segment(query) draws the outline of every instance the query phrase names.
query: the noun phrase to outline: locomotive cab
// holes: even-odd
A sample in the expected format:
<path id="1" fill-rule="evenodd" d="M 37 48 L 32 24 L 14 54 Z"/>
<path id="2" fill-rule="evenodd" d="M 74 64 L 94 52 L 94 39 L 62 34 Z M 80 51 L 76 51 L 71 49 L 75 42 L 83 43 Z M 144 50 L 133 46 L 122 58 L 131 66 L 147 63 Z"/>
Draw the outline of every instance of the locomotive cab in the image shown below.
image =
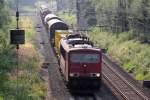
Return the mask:
<path id="1" fill-rule="evenodd" d="M 68 58 L 69 60 L 68 69 L 69 67 L 68 72 L 69 72 L 68 75 L 69 84 L 71 88 L 79 89 L 83 88 L 84 89 L 98 89 L 100 88 L 101 80 L 101 66 L 102 60 L 101 62 L 102 57 L 101 57 L 102 55 L 100 51 L 101 50 L 87 49 L 81 49 L 77 50 L 74 50 L 70 52 L 69 53 Z"/>
<path id="2" fill-rule="evenodd" d="M 86 90 L 92 90 L 94 91 L 99 89 L 101 85 L 101 81 L 102 73 L 101 75 L 102 61 L 102 50 L 95 47 L 94 46 L 92 42 L 87 38 L 79 37 L 70 36 L 67 38 L 62 38 L 60 42 L 60 67 L 63 74 L 65 78 L 65 80 L 69 89 L 74 90 L 80 91 L 81 89 Z"/>

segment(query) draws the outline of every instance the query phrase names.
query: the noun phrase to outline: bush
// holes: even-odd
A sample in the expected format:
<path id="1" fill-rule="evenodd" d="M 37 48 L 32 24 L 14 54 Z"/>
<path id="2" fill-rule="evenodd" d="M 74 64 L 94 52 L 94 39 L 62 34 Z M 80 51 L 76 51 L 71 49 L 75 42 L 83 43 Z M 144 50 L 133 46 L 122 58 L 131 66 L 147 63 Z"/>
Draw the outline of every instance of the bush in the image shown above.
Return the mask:
<path id="1" fill-rule="evenodd" d="M 43 81 L 39 76 L 40 76 L 39 71 L 39 63 L 40 61 L 37 53 L 35 49 L 33 44 L 32 43 L 34 38 L 36 34 L 35 35 L 34 27 L 32 22 L 29 18 L 25 17 L 26 20 L 24 21 L 21 20 L 21 21 L 20 25 L 25 28 L 27 35 L 26 33 L 27 42 L 26 40 L 26 45 L 23 46 L 23 50 L 19 51 L 19 56 L 22 56 L 20 57 L 19 61 L 19 65 L 18 66 L 17 64 L 17 57 L 16 52 L 14 48 L 14 46 L 10 46 L 9 44 L 8 33 L 8 29 L 16 28 L 15 27 L 16 25 L 15 20 L 16 19 L 12 18 L 12 21 L 10 21 L 9 25 L 1 26 L 3 27 L 0 31 L 0 75 L 0 100 L 43 100 L 44 96 L 45 97 L 47 89 L 46 90 L 45 84 Z M 18 67 L 19 68 L 18 73 L 18 80 L 17 77 L 17 65 Z M 26 29 L 30 27 L 30 29 L 28 30 Z M 18 86 L 17 84 L 18 81 Z"/>
<path id="2" fill-rule="evenodd" d="M 104 32 L 100 32 L 98 28 L 92 28 L 93 31 L 90 35 L 91 39 L 96 43 L 97 43 L 97 46 L 101 48 L 108 48 L 108 52 L 110 56 L 118 61 L 123 67 L 125 69 L 129 72 L 135 74 L 135 78 L 138 80 L 146 80 L 150 79 L 150 59 L 149 61 L 150 55 L 150 46 L 147 44 L 142 44 L 138 41 L 130 38 L 132 37 L 131 31 L 127 32 L 121 33 L 116 37 L 116 35 L 112 33 Z"/>
<path id="3" fill-rule="evenodd" d="M 58 15 L 60 17 L 67 23 L 69 24 L 67 25 L 72 24 L 69 26 L 73 25 L 76 25 L 76 15 L 74 13 L 68 12 L 67 13 L 63 12 L 59 12 Z"/>

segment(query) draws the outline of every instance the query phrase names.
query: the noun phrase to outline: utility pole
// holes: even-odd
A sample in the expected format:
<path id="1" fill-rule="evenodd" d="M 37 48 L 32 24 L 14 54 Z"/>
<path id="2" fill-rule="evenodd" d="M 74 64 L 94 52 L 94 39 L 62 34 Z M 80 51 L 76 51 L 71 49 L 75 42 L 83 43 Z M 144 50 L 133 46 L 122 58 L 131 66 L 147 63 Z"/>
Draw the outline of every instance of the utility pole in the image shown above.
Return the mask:
<path id="1" fill-rule="evenodd" d="M 76 4 L 77 18 L 77 27 L 81 29 L 82 30 L 88 29 L 87 28 L 87 24 L 86 19 L 84 15 L 85 15 L 84 8 L 85 10 L 84 3 L 87 1 L 85 0 L 76 0 Z"/>
<path id="2" fill-rule="evenodd" d="M 17 79 L 16 86 L 17 90 L 16 88 L 16 100 L 19 100 L 19 93 L 18 88 L 19 80 L 18 82 L 19 75 L 18 77 L 19 65 L 19 44 L 24 44 L 25 42 L 25 35 L 23 34 L 25 34 L 24 30 L 19 29 L 19 0 L 16 0 L 16 29 L 10 30 L 10 43 L 16 45 L 17 53 L 17 61 L 16 72 L 17 70 L 16 75 Z"/>
<path id="3" fill-rule="evenodd" d="M 129 29 L 127 15 L 127 2 L 129 1 L 125 0 L 119 0 L 118 3 L 118 15 L 119 21 L 118 22 L 120 27 L 121 25 L 121 31 L 123 32 L 128 30 Z"/>
<path id="4" fill-rule="evenodd" d="M 0 4 L 4 4 L 4 0 L 0 0 Z"/>
<path id="5" fill-rule="evenodd" d="M 19 97 L 18 95 L 19 91 L 18 92 L 18 87 L 19 81 L 18 83 L 18 78 L 19 64 L 19 44 L 16 44 L 17 54 L 17 100 L 19 100 L 18 96 Z M 16 29 L 19 29 L 19 0 L 17 0 L 17 4 L 16 17 L 17 25 Z"/>
<path id="6" fill-rule="evenodd" d="M 80 9 L 79 4 L 79 0 L 76 0 L 76 10 L 77 14 L 76 12 L 77 20 L 77 27 L 79 27 L 79 15 Z"/>
<path id="7" fill-rule="evenodd" d="M 17 4 L 16 13 L 16 17 L 17 25 L 16 29 L 19 29 L 19 1 L 17 0 Z"/>
<path id="8" fill-rule="evenodd" d="M 63 10 L 66 8 L 66 0 L 56 0 L 57 4 L 57 9 L 58 11 Z"/>

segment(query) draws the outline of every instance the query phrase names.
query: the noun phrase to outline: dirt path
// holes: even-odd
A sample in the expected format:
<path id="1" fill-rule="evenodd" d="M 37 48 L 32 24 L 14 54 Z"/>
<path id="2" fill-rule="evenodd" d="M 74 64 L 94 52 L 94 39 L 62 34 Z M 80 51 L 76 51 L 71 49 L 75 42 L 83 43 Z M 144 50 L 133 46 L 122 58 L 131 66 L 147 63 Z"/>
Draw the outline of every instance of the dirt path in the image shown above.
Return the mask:
<path id="1" fill-rule="evenodd" d="M 41 54 L 41 58 L 46 65 L 47 63 L 47 68 L 41 70 L 41 73 L 46 81 L 47 81 L 48 87 L 49 85 L 48 91 L 48 95 L 46 99 L 47 100 L 69 100 L 70 96 L 70 95 L 65 85 L 61 75 L 59 71 L 59 67 L 57 61 L 57 60 L 51 48 L 51 46 L 48 40 L 49 40 L 48 35 L 45 30 L 45 29 L 40 20 L 40 17 L 37 17 L 38 16 L 34 17 L 34 19 L 36 18 L 36 22 L 35 20 L 36 25 L 38 25 L 42 28 L 38 28 L 37 31 L 39 31 L 38 33 L 37 40 L 36 38 L 38 46 L 40 54 Z"/>

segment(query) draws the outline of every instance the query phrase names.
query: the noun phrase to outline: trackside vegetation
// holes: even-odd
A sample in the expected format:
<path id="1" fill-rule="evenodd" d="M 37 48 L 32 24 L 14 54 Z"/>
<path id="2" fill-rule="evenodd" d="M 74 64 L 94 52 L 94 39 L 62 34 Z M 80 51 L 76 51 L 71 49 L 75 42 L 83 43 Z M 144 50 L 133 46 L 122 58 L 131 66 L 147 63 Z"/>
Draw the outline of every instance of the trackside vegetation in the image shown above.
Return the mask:
<path id="1" fill-rule="evenodd" d="M 41 63 L 40 58 L 38 54 L 36 46 L 34 44 L 34 38 L 36 35 L 32 20 L 28 17 L 21 18 L 20 22 L 20 26 L 26 31 L 26 44 L 21 46 L 19 52 L 16 51 L 15 46 L 10 45 L 9 42 L 9 29 L 15 28 L 15 18 L 8 16 L 9 14 L 9 8 L 3 5 L 0 5 L 0 52 L 0 100 L 44 100 L 46 93 L 47 89 L 40 73 L 40 65 Z M 17 78 L 17 74 L 18 72 L 18 76 Z M 17 69 L 18 66 L 18 71 Z M 18 54 L 18 58 L 17 56 Z"/>
<path id="2" fill-rule="evenodd" d="M 66 11 L 67 12 L 63 11 L 65 12 L 61 11 L 60 12 L 59 11 L 57 15 L 63 19 L 71 28 L 75 26 L 76 24 L 76 14 L 72 12 Z"/>
<path id="3" fill-rule="evenodd" d="M 108 53 L 111 57 L 113 59 L 120 63 L 122 67 L 130 73 L 138 80 L 150 80 L 150 44 L 149 46 L 150 40 L 150 27 L 149 29 L 150 21 L 150 14 L 149 10 L 150 6 L 150 1 L 148 0 L 78 0 L 80 1 L 84 1 L 78 5 L 82 7 L 83 7 L 82 11 L 86 11 L 82 13 L 81 12 L 80 10 L 77 11 L 81 13 L 80 16 L 83 16 L 87 19 L 89 17 L 93 17 L 95 13 L 96 15 L 97 21 L 97 25 L 93 26 L 91 25 L 90 24 L 88 28 L 93 27 L 95 28 L 91 28 L 92 32 L 89 32 L 90 36 L 91 39 L 95 42 L 98 47 L 103 48 L 108 48 Z M 74 11 L 75 7 L 76 1 L 72 0 L 69 0 L 70 5 L 69 8 L 70 10 Z M 93 7 L 96 9 L 89 9 L 89 4 Z M 87 16 L 84 16 L 88 12 Z M 73 9 L 71 8 L 74 7 Z"/>
<path id="4" fill-rule="evenodd" d="M 150 1 L 148 0 L 93 0 L 92 2 L 95 8 L 98 22 L 98 27 L 99 25 L 100 29 L 105 28 L 102 30 L 100 32 L 98 28 L 96 28 L 92 29 L 94 34 L 91 34 L 91 36 L 95 42 L 96 40 L 99 47 L 104 46 L 102 47 L 108 48 L 108 53 L 120 63 L 123 67 L 125 69 L 129 72 L 133 74 L 137 80 L 150 80 L 150 47 L 149 43 L 150 39 L 150 27 L 149 29 L 150 21 L 150 14 L 149 10 L 150 6 Z"/>
<path id="5" fill-rule="evenodd" d="M 136 38 L 134 38 L 133 30 L 132 30 L 125 32 L 112 33 L 110 30 L 110 32 L 102 28 L 94 27 L 90 28 L 91 32 L 89 32 L 89 34 L 90 39 L 99 47 L 102 48 L 108 48 L 108 55 L 112 57 L 111 58 L 116 60 L 121 66 L 135 77 L 135 79 L 140 80 L 150 80 L 150 47 L 148 43 L 144 44 Z M 60 12 L 60 16 L 66 20 L 67 20 L 69 16 L 61 13 Z M 70 22 L 70 21 L 72 17 L 67 21 Z M 74 16 L 75 15 L 70 15 L 70 16 Z M 61 15 L 62 14 L 64 15 Z"/>
<path id="6" fill-rule="evenodd" d="M 137 80 L 150 80 L 150 46 L 147 44 L 141 44 L 140 41 L 136 40 L 137 39 L 132 39 L 132 33 L 131 31 L 127 32 L 119 33 L 118 35 L 114 35 L 114 33 L 106 32 L 101 32 L 99 28 L 92 28 L 92 32 L 90 34 L 91 39 L 95 42 L 98 47 L 103 48 L 108 48 L 108 54 L 123 66 L 123 68 L 127 70 L 128 72 L 133 74 Z"/>

